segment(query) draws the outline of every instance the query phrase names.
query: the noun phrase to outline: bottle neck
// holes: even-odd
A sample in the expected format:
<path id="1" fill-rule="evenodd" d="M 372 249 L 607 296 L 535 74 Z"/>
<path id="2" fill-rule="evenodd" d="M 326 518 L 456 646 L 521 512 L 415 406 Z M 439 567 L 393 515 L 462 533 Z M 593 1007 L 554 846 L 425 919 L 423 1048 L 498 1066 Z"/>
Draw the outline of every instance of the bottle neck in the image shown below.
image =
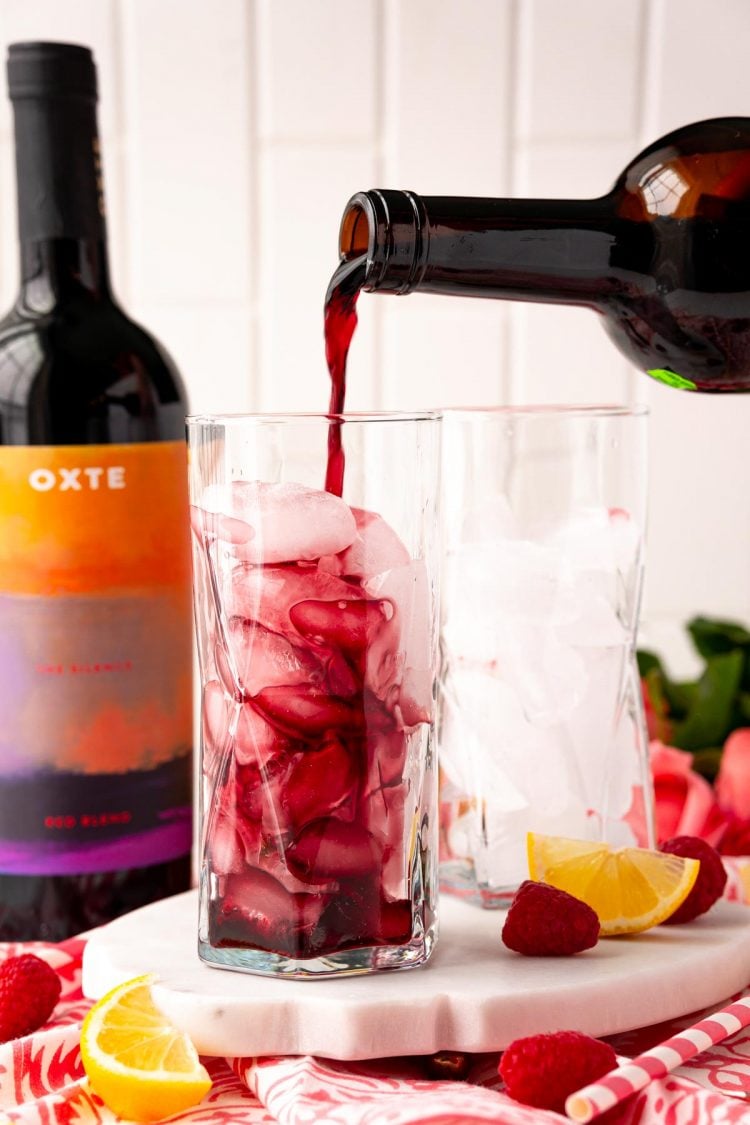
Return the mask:
<path id="1" fill-rule="evenodd" d="M 89 97 L 35 97 L 14 98 L 19 235 L 21 252 L 21 302 L 32 310 L 43 311 L 64 297 L 84 293 L 99 299 L 111 298 L 106 245 L 106 230 L 102 175 L 95 100 Z"/>
<path id="2" fill-rule="evenodd" d="M 21 287 L 20 300 L 23 306 L 34 312 L 44 312 L 64 299 L 84 293 L 97 300 L 112 300 L 110 285 L 106 243 L 83 239 L 48 239 L 36 241 L 24 241 L 21 245 Z"/>
<path id="3" fill-rule="evenodd" d="M 532 200 L 417 196 L 412 193 L 386 190 L 363 193 L 354 197 L 345 213 L 340 236 L 340 253 L 344 259 L 367 253 L 367 268 L 364 288 L 371 291 L 389 291 L 403 294 L 415 291 L 593 305 L 602 304 L 614 282 L 612 267 L 616 238 L 615 216 L 610 198 L 587 200 Z"/>

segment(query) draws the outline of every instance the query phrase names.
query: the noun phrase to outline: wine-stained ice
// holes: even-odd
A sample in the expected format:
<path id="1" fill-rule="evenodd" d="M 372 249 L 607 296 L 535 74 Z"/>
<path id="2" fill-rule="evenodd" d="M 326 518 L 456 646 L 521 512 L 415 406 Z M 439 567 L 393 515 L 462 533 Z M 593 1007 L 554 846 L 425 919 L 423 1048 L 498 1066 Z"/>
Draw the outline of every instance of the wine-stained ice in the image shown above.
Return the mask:
<path id="1" fill-rule="evenodd" d="M 210 887 L 209 935 L 212 946 L 257 949 L 291 957 L 310 958 L 349 948 L 397 944 L 411 940 L 413 925 L 409 880 L 421 793 L 416 783 L 422 731 L 432 718 L 426 572 L 379 514 L 349 507 L 338 495 L 294 484 L 237 481 L 207 488 L 191 513 L 195 552 L 216 583 L 225 615 L 213 628 L 213 675 L 204 686 L 204 794 Z"/>

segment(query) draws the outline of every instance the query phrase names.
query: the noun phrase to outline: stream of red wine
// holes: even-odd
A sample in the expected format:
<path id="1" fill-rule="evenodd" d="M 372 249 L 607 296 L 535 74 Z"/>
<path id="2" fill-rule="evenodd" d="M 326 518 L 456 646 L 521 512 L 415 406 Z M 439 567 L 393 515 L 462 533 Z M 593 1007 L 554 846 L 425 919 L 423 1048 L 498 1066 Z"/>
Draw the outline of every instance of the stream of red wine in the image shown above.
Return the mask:
<path id="1" fill-rule="evenodd" d="M 357 321 L 356 305 L 364 281 L 366 269 L 366 258 L 362 256 L 340 265 L 332 277 L 326 297 L 324 315 L 324 331 L 326 356 L 331 382 L 329 413 L 328 453 L 325 484 L 325 490 L 337 496 L 342 496 L 345 465 L 345 456 L 342 437 L 342 428 L 345 423 L 341 418 L 345 405 L 347 357 Z"/>

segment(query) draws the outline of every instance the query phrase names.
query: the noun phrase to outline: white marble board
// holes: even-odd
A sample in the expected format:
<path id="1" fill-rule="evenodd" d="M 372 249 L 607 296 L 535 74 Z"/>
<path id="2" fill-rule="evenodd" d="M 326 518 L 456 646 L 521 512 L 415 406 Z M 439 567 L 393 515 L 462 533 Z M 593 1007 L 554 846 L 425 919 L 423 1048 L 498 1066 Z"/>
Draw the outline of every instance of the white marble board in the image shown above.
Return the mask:
<path id="1" fill-rule="evenodd" d="M 499 940 L 504 915 L 443 895 L 440 902 L 441 936 L 430 963 L 418 969 L 323 980 L 278 979 L 244 974 L 206 966 L 196 953 L 198 898 L 195 890 L 135 911 L 93 933 L 86 947 L 83 969 L 84 994 L 96 999 L 120 982 L 145 973 L 156 973 L 155 1000 L 167 1016 L 190 1036 L 203 1055 L 312 1054 L 345 1060 L 408 1054 L 427 1054 L 447 1049 L 475 1052 L 501 1050 L 518 1036 L 568 1028 L 600 1036 L 670 1019 L 721 1002 L 750 983 L 750 908 L 722 902 L 701 920 L 684 926 L 658 927 L 637 936 L 601 940 L 593 950 L 568 958 L 524 958 L 507 950 Z"/>

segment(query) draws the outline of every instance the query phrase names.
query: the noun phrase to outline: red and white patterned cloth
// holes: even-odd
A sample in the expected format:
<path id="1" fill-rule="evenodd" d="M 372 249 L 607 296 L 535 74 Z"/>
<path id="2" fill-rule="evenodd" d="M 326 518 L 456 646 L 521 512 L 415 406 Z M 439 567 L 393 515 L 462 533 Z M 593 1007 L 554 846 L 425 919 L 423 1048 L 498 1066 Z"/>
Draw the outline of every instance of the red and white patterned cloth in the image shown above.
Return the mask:
<path id="1" fill-rule="evenodd" d="M 213 1079 L 213 1089 L 198 1107 L 169 1121 L 210 1125 L 258 1125 L 263 1122 L 297 1125 L 445 1125 L 490 1121 L 504 1125 L 553 1125 L 568 1120 L 556 1114 L 522 1107 L 503 1092 L 495 1055 L 475 1056 L 467 1082 L 437 1081 L 426 1078 L 424 1064 L 420 1059 L 383 1059 L 362 1063 L 340 1062 L 309 1057 L 238 1059 L 203 1059 Z M 59 944 L 0 945 L 0 959 L 22 952 L 33 952 L 47 961 L 60 974 L 64 988 L 52 1022 L 32 1035 L 0 1046 L 0 1125 L 91 1125 L 121 1121 L 88 1088 L 80 1059 L 79 1036 L 82 1019 L 91 1005 L 81 994 L 82 938 Z M 750 1125 L 750 1029 L 746 1029 L 673 1073 L 606 1115 L 606 1125 Z M 633 1057 L 701 1018 L 698 1012 L 679 1020 L 610 1038 L 619 1056 Z M 730 863 L 729 898 L 747 900 L 750 865 Z"/>

